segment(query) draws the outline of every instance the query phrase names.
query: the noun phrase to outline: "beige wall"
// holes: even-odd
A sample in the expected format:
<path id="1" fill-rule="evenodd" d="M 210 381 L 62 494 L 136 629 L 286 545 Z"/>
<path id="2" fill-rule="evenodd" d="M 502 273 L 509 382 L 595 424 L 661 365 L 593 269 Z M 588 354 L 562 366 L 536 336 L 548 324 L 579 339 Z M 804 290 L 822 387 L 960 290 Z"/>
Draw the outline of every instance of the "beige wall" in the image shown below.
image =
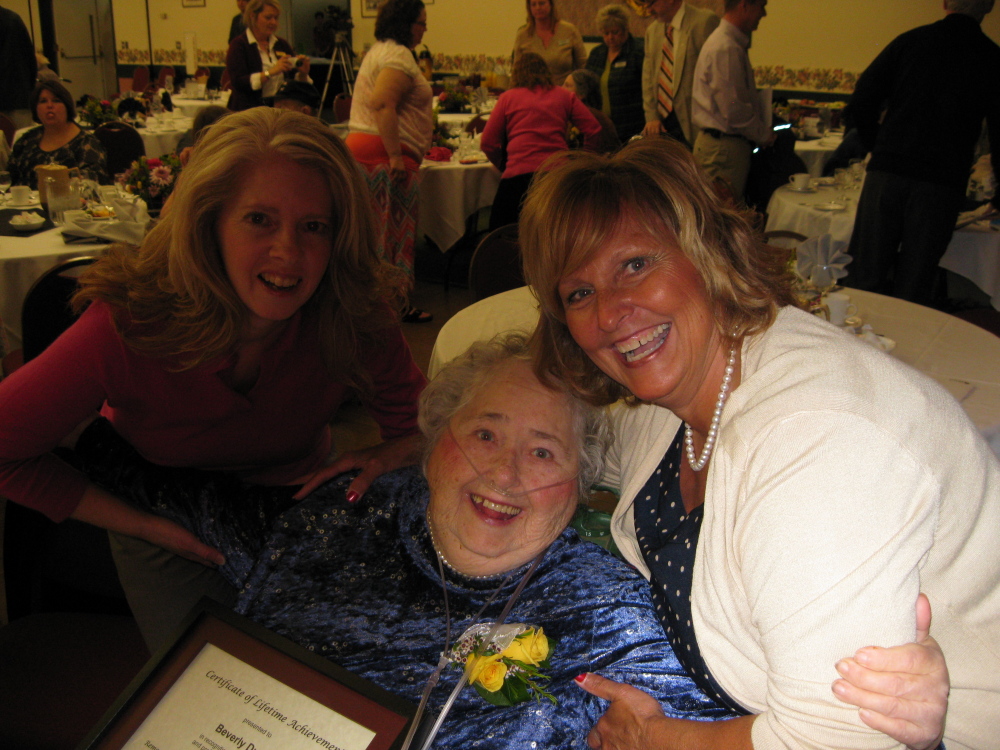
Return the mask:
<path id="1" fill-rule="evenodd" d="M 856 72 L 861 72 L 886 44 L 903 31 L 942 18 L 942 0 L 769 0 L 768 13 L 754 39 L 751 58 L 755 65 L 782 65 L 786 67 L 840 68 Z M 517 28 L 524 23 L 526 12 L 523 0 L 437 0 L 427 7 L 429 28 L 424 41 L 433 53 L 452 55 L 479 54 L 509 56 Z M 361 0 L 350 0 L 355 25 L 354 44 L 358 51 L 373 40 L 374 19 L 361 17 Z M 1000 12 L 999 8 L 988 16 L 983 26 L 987 34 L 1000 44 Z"/>

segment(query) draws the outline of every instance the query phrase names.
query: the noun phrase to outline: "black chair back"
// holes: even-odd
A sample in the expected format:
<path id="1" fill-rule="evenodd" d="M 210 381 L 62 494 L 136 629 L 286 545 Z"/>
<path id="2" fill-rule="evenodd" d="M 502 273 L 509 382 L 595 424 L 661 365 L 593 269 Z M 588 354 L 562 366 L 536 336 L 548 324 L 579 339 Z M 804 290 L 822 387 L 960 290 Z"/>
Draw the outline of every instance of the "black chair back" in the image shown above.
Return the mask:
<path id="1" fill-rule="evenodd" d="M 495 229 L 485 236 L 476 249 L 470 262 L 469 275 L 469 287 L 476 301 L 499 293 L 525 285 L 522 268 L 517 224 L 509 224 Z"/>
<path id="2" fill-rule="evenodd" d="M 145 148 L 142 138 L 134 128 L 126 123 L 120 122 L 109 122 L 101 125 L 95 130 L 94 134 L 101 142 L 107 154 L 108 170 L 111 178 L 125 171 L 135 161 L 145 154 Z"/>

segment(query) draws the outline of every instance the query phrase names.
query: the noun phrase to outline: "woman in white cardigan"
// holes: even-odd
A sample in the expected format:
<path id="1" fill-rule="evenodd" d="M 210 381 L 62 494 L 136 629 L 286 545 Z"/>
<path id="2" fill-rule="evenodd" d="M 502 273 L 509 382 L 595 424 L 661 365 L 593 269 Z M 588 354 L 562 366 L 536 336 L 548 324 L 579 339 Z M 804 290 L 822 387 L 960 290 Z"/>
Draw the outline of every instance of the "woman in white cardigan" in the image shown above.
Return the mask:
<path id="1" fill-rule="evenodd" d="M 666 140 L 634 143 L 613 157 L 573 154 L 546 174 L 530 192 L 519 231 L 527 279 L 540 299 L 542 315 L 535 337 L 538 371 L 571 381 L 582 396 L 597 403 L 632 402 L 620 410 L 609 482 L 622 490 L 612 529 L 623 555 L 649 578 L 661 620 L 679 656 L 704 691 L 743 717 L 705 724 L 665 719 L 636 689 L 583 675 L 580 686 L 613 702 L 589 739 L 592 748 L 895 748 L 882 729 L 915 748 L 937 746 L 932 706 L 916 699 L 886 718 L 884 703 L 860 701 L 862 712 L 838 699 L 845 687 L 836 670 L 851 675 L 860 657 L 887 653 L 861 647 L 909 642 L 917 630 L 913 601 L 925 591 L 936 612 L 935 631 L 951 670 L 951 694 L 945 742 L 949 749 L 999 747 L 995 724 L 1000 706 L 1000 557 L 994 537 L 1000 525 L 1000 465 L 958 404 L 933 381 L 792 305 L 783 259 L 756 241 L 744 216 L 720 205 L 685 150 Z M 943 673 L 937 679 L 939 707 L 948 688 Z"/>

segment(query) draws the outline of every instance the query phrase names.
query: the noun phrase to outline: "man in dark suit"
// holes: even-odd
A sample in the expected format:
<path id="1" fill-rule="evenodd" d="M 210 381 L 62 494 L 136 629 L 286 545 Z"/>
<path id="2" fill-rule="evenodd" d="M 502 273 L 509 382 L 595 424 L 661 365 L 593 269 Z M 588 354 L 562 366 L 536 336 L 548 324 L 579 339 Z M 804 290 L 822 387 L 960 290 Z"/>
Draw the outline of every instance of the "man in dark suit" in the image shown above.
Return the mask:
<path id="1" fill-rule="evenodd" d="M 1000 173 L 1000 49 L 979 27 L 985 15 L 993 8 L 994 0 L 944 0 L 946 16 L 938 22 L 907 31 L 888 44 L 859 78 L 845 115 L 857 127 L 865 147 L 872 151 L 849 250 L 853 257 L 844 284 L 925 304 L 932 300 L 937 266 L 948 246 L 961 208 L 984 118 L 993 147 L 992 162 L 995 173 Z M 993 205 L 1000 206 L 999 192 Z"/>
<path id="2" fill-rule="evenodd" d="M 23 127 L 33 124 L 29 107 L 29 97 L 34 87 L 37 70 L 37 64 L 34 46 L 24 23 L 20 16 L 12 10 L 0 6 L 0 111 L 12 119 L 17 127 Z"/>
<path id="3" fill-rule="evenodd" d="M 712 11 L 689 5 L 681 0 L 647 0 L 646 4 L 656 19 L 647 28 L 644 47 L 645 55 L 642 77 L 643 101 L 646 123 L 643 133 L 646 137 L 666 132 L 691 146 L 698 135 L 692 122 L 691 101 L 695 68 L 702 46 L 721 21 Z M 663 69 L 665 62 L 664 46 L 669 32 L 670 42 L 668 54 L 672 64 L 668 84 Z"/>
<path id="4" fill-rule="evenodd" d="M 239 11 L 232 20 L 227 45 L 232 42 L 233 38 L 241 34 L 247 29 L 243 19 L 243 14 L 248 0 L 237 0 L 237 4 Z"/>

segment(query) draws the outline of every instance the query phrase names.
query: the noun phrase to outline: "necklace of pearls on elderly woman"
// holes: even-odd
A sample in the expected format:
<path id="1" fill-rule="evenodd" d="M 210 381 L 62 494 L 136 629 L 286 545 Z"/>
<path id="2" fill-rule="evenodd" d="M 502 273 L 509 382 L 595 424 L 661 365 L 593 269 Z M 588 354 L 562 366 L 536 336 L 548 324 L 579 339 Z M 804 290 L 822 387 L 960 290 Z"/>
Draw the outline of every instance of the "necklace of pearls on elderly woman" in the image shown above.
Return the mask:
<path id="1" fill-rule="evenodd" d="M 688 461 L 693 471 L 698 472 L 702 470 L 709 460 L 717 437 L 722 412 L 727 398 L 735 368 L 737 345 L 734 343 L 730 351 L 721 386 L 708 432 L 700 455 L 696 460 L 694 451 L 692 430 L 689 424 L 685 422 L 685 443 Z"/>

